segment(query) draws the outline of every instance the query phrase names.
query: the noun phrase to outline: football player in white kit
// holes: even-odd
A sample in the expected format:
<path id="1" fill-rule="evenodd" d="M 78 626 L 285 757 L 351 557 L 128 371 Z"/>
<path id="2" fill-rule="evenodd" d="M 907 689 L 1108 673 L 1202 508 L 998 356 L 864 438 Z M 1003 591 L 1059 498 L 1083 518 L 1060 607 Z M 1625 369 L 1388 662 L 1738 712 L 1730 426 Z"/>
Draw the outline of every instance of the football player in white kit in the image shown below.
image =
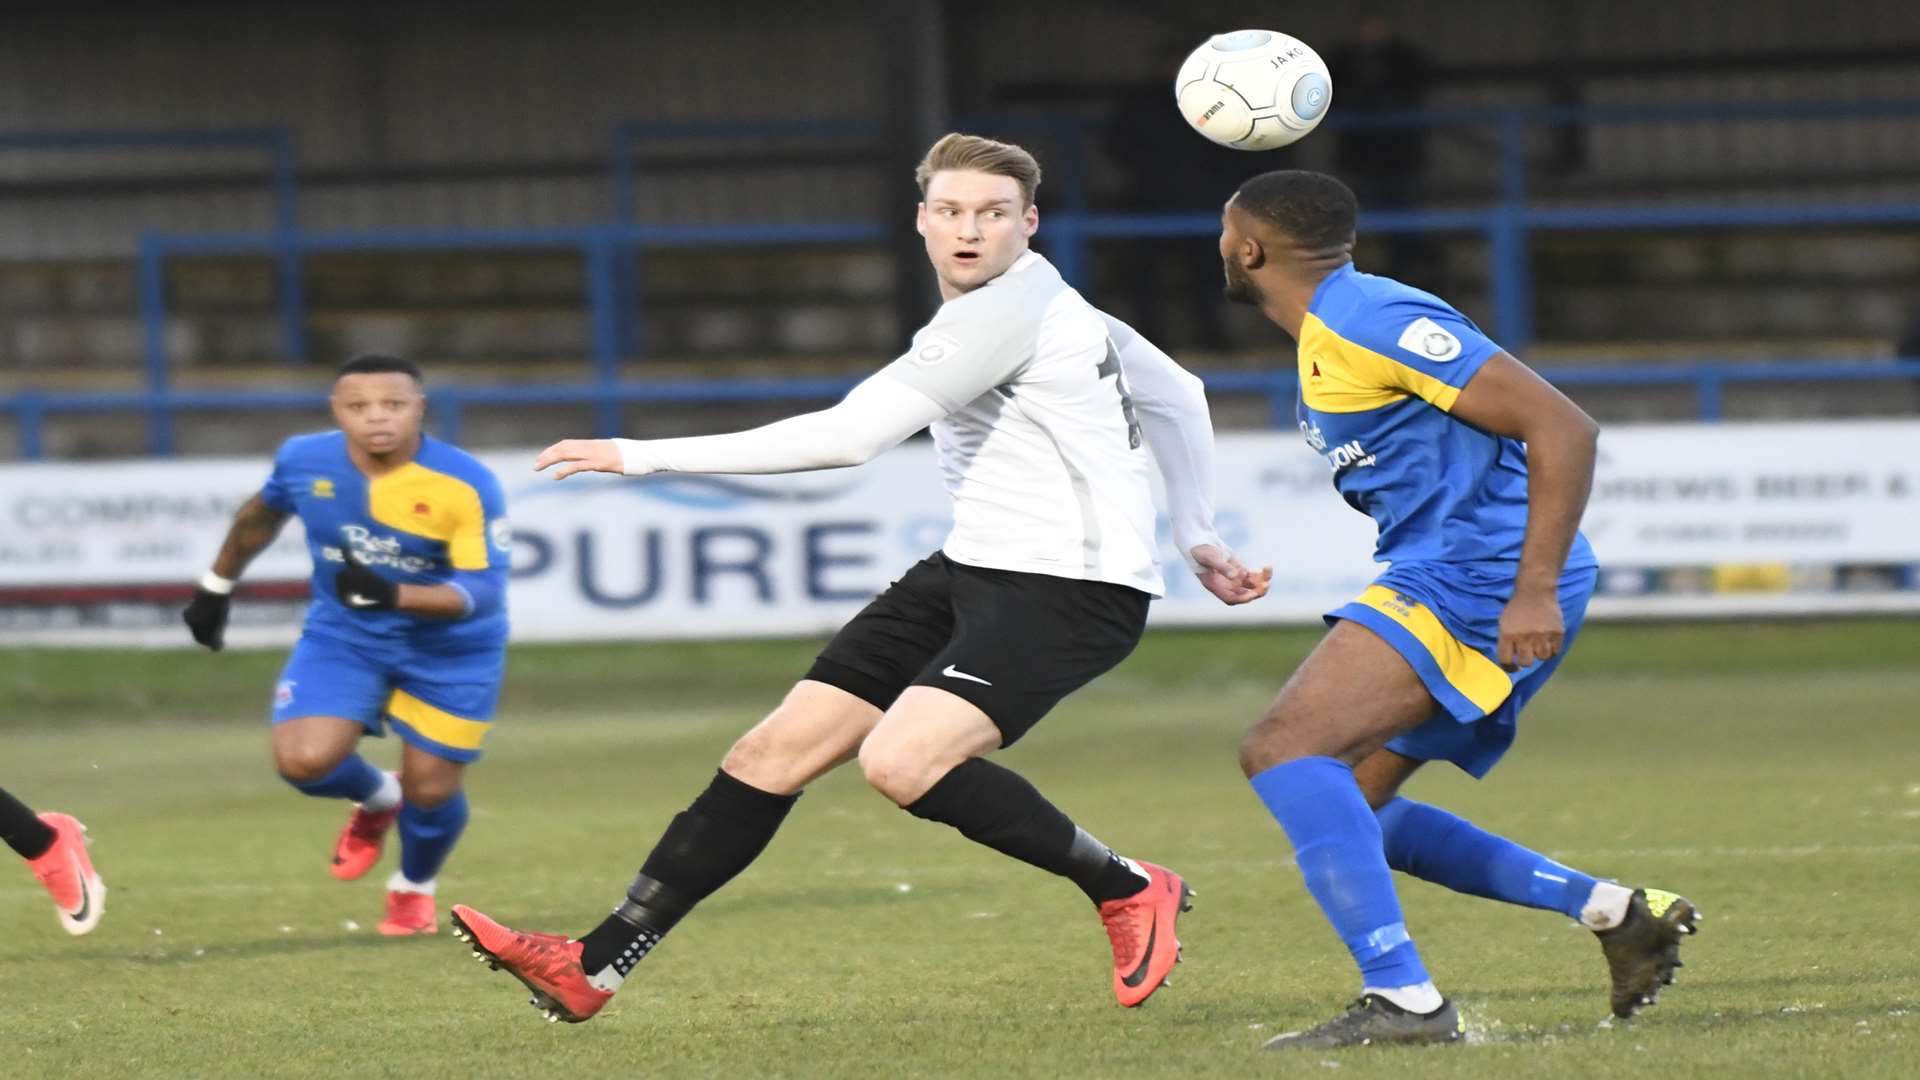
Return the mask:
<path id="1" fill-rule="evenodd" d="M 1038 163 L 1021 147 L 954 133 L 932 146 L 916 173 L 924 196 L 916 217 L 945 302 L 905 353 L 830 408 L 737 434 L 654 440 L 565 440 L 545 450 L 535 466 L 564 477 L 577 472 L 763 474 L 860 465 L 930 425 L 955 516 L 950 536 L 843 627 L 777 709 L 735 743 L 706 789 L 668 827 L 615 912 L 582 939 L 514 931 L 461 904 L 452 909 L 457 931 L 481 958 L 516 975 L 548 1018 L 579 1022 L 596 1014 L 638 962 L 692 907 L 744 869 L 764 848 L 807 783 L 856 756 L 869 783 L 914 816 L 952 826 L 970 839 L 1075 882 L 1098 909 L 1113 945 L 1115 994 L 1123 1006 L 1137 1006 L 1162 985 L 1180 953 L 1176 921 L 1191 892 L 1175 872 L 1121 856 L 1077 826 L 1023 778 L 984 756 L 1019 739 L 1061 699 L 1125 659 L 1141 636 L 1151 598 L 1162 594 L 1146 446 L 1166 485 L 1175 541 L 1204 587 L 1230 605 L 1264 596 L 1271 571 L 1249 572 L 1226 550 L 1212 527 L 1213 436 L 1201 382 L 1128 327 L 1090 306 L 1028 242 L 1037 228 Z"/>

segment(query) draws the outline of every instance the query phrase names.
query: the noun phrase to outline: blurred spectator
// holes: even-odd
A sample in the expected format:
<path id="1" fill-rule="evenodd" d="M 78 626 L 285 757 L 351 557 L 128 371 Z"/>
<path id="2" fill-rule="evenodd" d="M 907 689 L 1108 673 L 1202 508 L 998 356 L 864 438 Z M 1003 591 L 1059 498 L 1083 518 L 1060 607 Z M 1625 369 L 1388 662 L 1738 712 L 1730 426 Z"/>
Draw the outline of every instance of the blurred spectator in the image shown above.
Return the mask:
<path id="1" fill-rule="evenodd" d="M 1553 126 L 1549 155 L 1539 165 L 1554 174 L 1565 176 L 1580 172 L 1588 168 L 1589 158 L 1586 124 L 1579 122 L 1568 122 Z M 1578 110 L 1586 105 L 1585 85 L 1563 68 L 1560 73 L 1550 78 L 1546 87 L 1550 104 L 1557 109 Z"/>
<path id="2" fill-rule="evenodd" d="M 1911 360 L 1920 360 L 1920 306 L 1915 306 L 1902 332 L 1895 343 L 1894 354 L 1896 358 Z"/>
<path id="3" fill-rule="evenodd" d="M 1920 363 L 1920 306 L 1915 306 L 1903 330 L 1894 344 L 1894 358 L 1912 363 Z M 1914 385 L 1915 391 L 1920 391 L 1920 379 L 1916 379 Z M 1920 569 L 1915 569 L 1915 573 L 1920 575 Z"/>
<path id="4" fill-rule="evenodd" d="M 1425 52 L 1396 34 L 1386 18 L 1371 14 L 1360 19 L 1354 40 L 1325 54 L 1333 78 L 1334 116 L 1351 118 L 1422 109 L 1433 77 L 1433 67 Z M 1420 203 L 1428 160 L 1427 131 L 1421 127 L 1337 127 L 1333 133 L 1336 172 L 1354 189 L 1363 211 L 1414 210 Z M 1377 269 L 1384 274 L 1431 291 L 1440 289 L 1438 250 L 1425 233 L 1386 233 L 1386 264 Z"/>

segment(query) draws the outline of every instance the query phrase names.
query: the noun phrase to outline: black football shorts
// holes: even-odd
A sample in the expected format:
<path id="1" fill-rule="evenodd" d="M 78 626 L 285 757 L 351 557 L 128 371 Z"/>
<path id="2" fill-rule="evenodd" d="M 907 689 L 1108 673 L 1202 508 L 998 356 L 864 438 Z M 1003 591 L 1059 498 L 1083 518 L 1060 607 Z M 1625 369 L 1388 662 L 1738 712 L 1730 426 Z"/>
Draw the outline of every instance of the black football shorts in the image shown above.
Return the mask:
<path id="1" fill-rule="evenodd" d="M 1003 746 L 1012 745 L 1063 698 L 1121 662 L 1134 648 L 1143 633 L 1151 596 L 1124 585 L 969 566 L 936 553 L 916 564 L 838 631 L 805 677 L 838 687 L 884 710 L 910 685 L 933 686 L 950 692 L 979 707 L 999 727 Z"/>

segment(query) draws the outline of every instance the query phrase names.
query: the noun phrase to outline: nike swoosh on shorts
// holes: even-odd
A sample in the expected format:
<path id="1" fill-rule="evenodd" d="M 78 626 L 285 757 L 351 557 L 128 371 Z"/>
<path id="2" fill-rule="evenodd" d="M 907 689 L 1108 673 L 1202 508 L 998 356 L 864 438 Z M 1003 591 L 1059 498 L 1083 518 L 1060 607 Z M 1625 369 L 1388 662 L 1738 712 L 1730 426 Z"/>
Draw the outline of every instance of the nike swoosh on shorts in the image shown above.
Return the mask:
<path id="1" fill-rule="evenodd" d="M 950 664 L 940 673 L 944 676 L 973 682 L 988 686 L 993 686 L 991 682 L 980 677 L 959 671 L 954 665 Z"/>

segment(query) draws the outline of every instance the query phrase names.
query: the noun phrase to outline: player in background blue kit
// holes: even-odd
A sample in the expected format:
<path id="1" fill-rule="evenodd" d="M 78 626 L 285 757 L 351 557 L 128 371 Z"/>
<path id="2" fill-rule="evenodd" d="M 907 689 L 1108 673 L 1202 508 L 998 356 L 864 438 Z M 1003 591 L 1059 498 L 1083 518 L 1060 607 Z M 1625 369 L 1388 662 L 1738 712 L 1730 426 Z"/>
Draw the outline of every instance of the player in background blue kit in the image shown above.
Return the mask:
<path id="1" fill-rule="evenodd" d="M 1361 596 L 1326 616 L 1330 629 L 1243 740 L 1240 762 L 1256 793 L 1285 830 L 1309 890 L 1362 970 L 1362 995 L 1345 1013 L 1307 1032 L 1278 1036 L 1268 1049 L 1457 1041 L 1462 1031 L 1457 1011 L 1434 987 L 1403 920 L 1391 869 L 1474 895 L 1563 913 L 1596 931 L 1610 968 L 1614 1014 L 1628 1017 L 1673 979 L 1681 937 L 1693 931 L 1697 912 L 1684 897 L 1595 880 L 1439 809 L 1396 796 L 1400 785 L 1426 761 L 1446 760 L 1480 778 L 1512 743 L 1518 711 L 1552 675 L 1577 631 L 1598 573 L 1593 551 L 1577 529 L 1593 480 L 1598 427 L 1582 410 L 1487 338 L 1444 300 L 1392 280 L 1358 272 L 1351 262 L 1357 206 L 1352 192 L 1332 176 L 1281 170 L 1247 180 L 1225 207 L 1220 242 L 1228 298 L 1257 307 L 1298 342 L 1299 425 L 1308 443 L 1325 457 L 1341 497 L 1379 524 L 1376 560 L 1391 565 Z"/>
<path id="2" fill-rule="evenodd" d="M 233 585 L 251 559 L 272 542 L 289 515 L 301 517 L 313 562 L 312 600 L 303 632 L 276 685 L 271 714 L 273 755 L 280 775 L 308 796 L 349 799 L 357 804 L 336 843 L 331 872 L 343 881 L 361 877 L 378 861 L 388 828 L 397 822 L 401 840 L 400 868 L 388 882 L 387 913 L 379 932 L 396 936 L 438 932 L 434 879 L 467 823 L 468 806 L 461 784 L 465 766 L 478 758 L 493 715 L 504 668 L 509 530 L 497 479 L 471 455 L 421 433 L 425 402 L 419 370 L 407 360 L 361 355 L 341 366 L 330 404 L 340 430 L 294 437 L 282 444 L 264 488 L 240 508 L 222 547 L 184 616 L 197 642 L 221 649 Z M 356 752 L 363 735 L 381 735 L 389 723 L 404 745 L 399 774 L 380 771 Z"/>

